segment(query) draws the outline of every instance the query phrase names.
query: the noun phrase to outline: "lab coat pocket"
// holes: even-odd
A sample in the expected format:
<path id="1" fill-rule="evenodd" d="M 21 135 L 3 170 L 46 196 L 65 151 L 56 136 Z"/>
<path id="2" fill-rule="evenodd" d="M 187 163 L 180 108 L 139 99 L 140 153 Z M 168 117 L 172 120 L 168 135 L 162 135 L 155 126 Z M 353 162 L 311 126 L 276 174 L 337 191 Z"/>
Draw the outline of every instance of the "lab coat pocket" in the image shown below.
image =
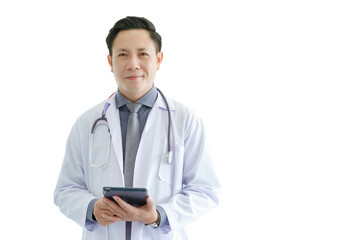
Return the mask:
<path id="1" fill-rule="evenodd" d="M 162 154 L 159 166 L 159 177 L 162 181 L 167 183 L 171 185 L 177 185 L 179 181 L 179 179 L 181 183 L 182 173 L 183 160 L 184 154 L 184 149 L 181 145 L 176 143 L 171 145 L 172 155 L 170 159 L 167 158 L 168 150 L 168 143 L 167 138 L 164 142 L 164 144 Z"/>
<path id="2" fill-rule="evenodd" d="M 169 159 L 167 158 L 168 150 L 168 143 L 167 138 L 164 142 L 163 150 L 162 153 L 159 166 L 159 173 L 158 175 L 159 177 L 162 181 L 172 185 L 173 183 L 173 174 L 174 176 L 173 163 L 174 153 L 172 154 L 171 159 Z M 175 149 L 172 149 L 173 153 Z"/>

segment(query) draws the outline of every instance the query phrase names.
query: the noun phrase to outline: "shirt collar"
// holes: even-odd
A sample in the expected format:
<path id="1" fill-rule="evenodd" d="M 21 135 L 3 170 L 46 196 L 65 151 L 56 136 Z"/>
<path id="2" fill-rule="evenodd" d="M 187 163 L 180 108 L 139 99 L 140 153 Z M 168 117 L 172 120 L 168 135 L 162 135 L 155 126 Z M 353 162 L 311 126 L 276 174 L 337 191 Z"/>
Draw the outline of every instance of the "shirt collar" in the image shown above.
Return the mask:
<path id="1" fill-rule="evenodd" d="M 156 88 L 154 84 L 151 89 L 142 97 L 136 102 L 149 107 L 152 108 L 157 98 L 158 93 Z M 132 102 L 119 92 L 119 89 L 116 93 L 115 98 L 116 104 L 116 108 L 119 108 L 129 103 L 131 103 Z"/>

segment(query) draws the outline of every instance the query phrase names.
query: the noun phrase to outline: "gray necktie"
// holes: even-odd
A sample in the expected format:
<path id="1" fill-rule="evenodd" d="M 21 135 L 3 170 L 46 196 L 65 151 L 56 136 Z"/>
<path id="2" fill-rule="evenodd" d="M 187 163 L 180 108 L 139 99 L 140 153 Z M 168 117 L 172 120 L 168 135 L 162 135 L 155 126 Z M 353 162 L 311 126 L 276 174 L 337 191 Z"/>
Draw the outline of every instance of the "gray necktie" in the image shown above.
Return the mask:
<path id="1" fill-rule="evenodd" d="M 137 113 L 142 105 L 134 103 L 125 104 L 130 111 L 127 128 L 126 139 L 125 154 L 124 177 L 125 183 L 125 187 L 133 187 L 133 178 L 135 161 L 138 148 L 140 140 L 140 133 L 139 122 Z M 131 240 L 131 228 L 132 222 L 126 222 L 126 240 Z"/>
<path id="2" fill-rule="evenodd" d="M 125 187 L 133 187 L 133 178 L 135 161 L 138 148 L 140 140 L 140 133 L 139 122 L 137 112 L 142 105 L 137 103 L 130 103 L 126 105 L 130 112 L 127 128 L 126 140 L 125 153 L 125 162 L 124 173 Z"/>

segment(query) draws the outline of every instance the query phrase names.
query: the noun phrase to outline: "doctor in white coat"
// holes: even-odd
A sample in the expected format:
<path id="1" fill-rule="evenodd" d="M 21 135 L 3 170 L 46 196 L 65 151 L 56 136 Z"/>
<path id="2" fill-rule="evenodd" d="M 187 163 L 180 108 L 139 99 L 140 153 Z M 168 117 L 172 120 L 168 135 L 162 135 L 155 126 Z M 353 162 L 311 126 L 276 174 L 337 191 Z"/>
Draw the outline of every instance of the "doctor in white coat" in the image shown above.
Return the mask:
<path id="1" fill-rule="evenodd" d="M 105 240 L 126 239 L 144 240 L 149 239 L 186 239 L 185 226 L 216 206 L 220 187 L 208 153 L 203 124 L 199 118 L 187 108 L 178 102 L 167 98 L 172 121 L 170 131 L 171 135 L 170 140 L 173 155 L 168 160 L 168 110 L 163 96 L 157 93 L 154 83 L 155 75 L 163 59 L 161 48 L 161 39 L 151 22 L 144 18 L 128 17 L 118 21 L 110 31 L 107 40 L 109 50 L 108 61 L 118 86 L 118 92 L 105 101 L 87 111 L 79 117 L 71 130 L 67 143 L 65 155 L 54 194 L 54 200 L 61 212 L 83 227 L 83 239 Z M 133 187 L 148 188 L 148 196 L 146 205 L 139 207 L 134 207 L 117 198 L 115 203 L 104 197 L 102 190 L 104 186 L 124 187 L 123 142 L 120 111 L 116 106 L 116 95 L 120 94 L 131 102 L 137 102 L 149 93 L 156 91 L 156 97 L 143 128 L 134 166 Z M 104 112 L 108 124 L 99 124 L 96 129 L 90 150 L 90 134 L 93 124 Z M 130 234 L 126 234 L 126 222 L 132 222 Z M 111 133 L 109 139 L 108 127 Z"/>

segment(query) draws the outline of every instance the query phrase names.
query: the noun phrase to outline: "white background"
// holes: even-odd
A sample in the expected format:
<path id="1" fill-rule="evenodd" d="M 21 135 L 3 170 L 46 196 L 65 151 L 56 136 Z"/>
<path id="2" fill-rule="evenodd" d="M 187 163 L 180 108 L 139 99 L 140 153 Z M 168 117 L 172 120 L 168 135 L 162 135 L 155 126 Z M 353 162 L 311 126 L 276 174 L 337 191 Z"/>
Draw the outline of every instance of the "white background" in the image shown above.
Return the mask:
<path id="1" fill-rule="evenodd" d="M 163 38 L 164 59 L 155 83 L 165 94 L 186 104 L 201 115 L 206 126 L 213 156 L 223 188 L 220 206 L 188 227 L 189 239 L 240 239 L 249 240 L 272 239 L 360 239 L 360 162 L 360 113 L 359 74 L 360 58 L 360 9 L 356 1 L 309 0 L 297 1 L 228 1 L 74 1 L 14 1 L 0 2 L 0 72 L 1 136 L 0 164 L 1 239 L 81 239 L 81 228 L 59 212 L 53 203 L 53 192 L 64 153 L 67 136 L 73 123 L 81 113 L 106 98 L 117 88 L 107 63 L 105 38 L 112 25 L 120 18 L 133 15 L 146 17 L 154 23 Z"/>

